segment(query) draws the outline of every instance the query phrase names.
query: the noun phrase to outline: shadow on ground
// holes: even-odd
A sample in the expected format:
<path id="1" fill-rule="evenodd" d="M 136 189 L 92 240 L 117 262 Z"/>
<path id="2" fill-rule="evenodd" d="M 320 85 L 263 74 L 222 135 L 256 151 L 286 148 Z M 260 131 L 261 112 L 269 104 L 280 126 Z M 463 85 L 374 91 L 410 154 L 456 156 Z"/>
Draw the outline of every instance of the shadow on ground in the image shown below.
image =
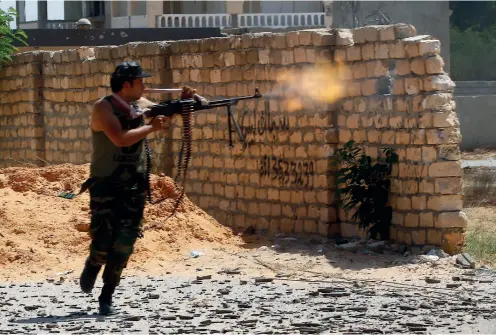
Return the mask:
<path id="1" fill-rule="evenodd" d="M 343 251 L 340 247 L 356 240 L 357 239 L 334 239 L 313 235 L 303 235 L 277 234 L 273 237 L 266 235 L 246 234 L 242 234 L 241 237 L 245 243 L 242 247 L 246 249 L 248 253 L 255 257 L 266 258 L 266 263 L 291 262 L 292 255 L 301 256 L 307 256 L 306 259 L 319 258 L 325 258 L 330 267 L 337 269 L 357 271 L 363 270 L 384 269 L 400 266 L 407 263 L 409 260 L 404 250 L 392 249 L 390 245 L 386 244 L 380 247 L 370 248 L 371 244 L 367 245 L 365 241 L 358 243 L 357 248 L 349 248 Z M 286 264 L 290 268 L 294 264 Z"/>

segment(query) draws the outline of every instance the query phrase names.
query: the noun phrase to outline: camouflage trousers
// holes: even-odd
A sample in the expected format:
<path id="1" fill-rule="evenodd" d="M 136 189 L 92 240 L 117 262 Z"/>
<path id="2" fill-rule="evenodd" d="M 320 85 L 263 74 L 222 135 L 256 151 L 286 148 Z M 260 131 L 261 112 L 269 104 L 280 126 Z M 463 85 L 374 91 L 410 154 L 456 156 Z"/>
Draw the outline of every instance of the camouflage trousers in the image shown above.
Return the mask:
<path id="1" fill-rule="evenodd" d="M 91 213 L 90 234 L 91 238 L 89 262 L 96 266 L 105 266 L 103 277 L 104 284 L 119 286 L 122 271 L 127 265 L 129 259 L 134 250 L 134 245 L 138 237 L 142 237 L 141 231 L 143 214 L 146 200 L 146 189 L 138 184 L 131 187 L 104 182 L 98 182 L 90 188 L 90 205 Z"/>

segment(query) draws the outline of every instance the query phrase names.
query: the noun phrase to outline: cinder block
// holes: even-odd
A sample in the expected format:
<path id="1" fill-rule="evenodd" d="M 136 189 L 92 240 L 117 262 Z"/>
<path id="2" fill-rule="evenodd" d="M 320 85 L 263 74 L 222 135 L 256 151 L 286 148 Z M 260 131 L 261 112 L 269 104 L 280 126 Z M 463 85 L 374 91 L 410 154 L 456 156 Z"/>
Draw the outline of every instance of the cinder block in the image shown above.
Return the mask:
<path id="1" fill-rule="evenodd" d="M 210 79 L 211 83 L 220 83 L 221 81 L 221 71 L 219 69 L 215 69 L 210 71 Z"/>
<path id="2" fill-rule="evenodd" d="M 360 96 L 362 92 L 361 91 L 361 82 L 350 82 L 347 86 L 347 96 L 352 97 L 356 96 Z"/>
<path id="3" fill-rule="evenodd" d="M 299 40 L 299 31 L 293 31 L 286 33 L 286 43 L 289 48 L 292 48 L 300 45 Z"/>
<path id="4" fill-rule="evenodd" d="M 459 144 L 461 141 L 461 136 L 460 129 L 454 127 L 452 128 L 446 128 L 430 129 L 426 131 L 427 144 Z"/>
<path id="5" fill-rule="evenodd" d="M 198 42 L 198 40 L 181 40 L 183 41 L 179 41 L 179 52 L 182 53 L 196 53 L 200 51 L 200 46 Z M 146 54 L 146 47 L 145 48 L 144 54 Z M 144 42 L 144 46 L 147 46 L 146 45 Z"/>
<path id="6" fill-rule="evenodd" d="M 273 40 L 274 34 L 272 33 L 264 32 L 262 33 L 258 33 L 252 34 L 253 39 L 252 40 L 252 47 L 256 48 L 260 48 L 271 47 L 272 43 L 274 42 Z"/>
<path id="7" fill-rule="evenodd" d="M 412 73 L 419 75 L 423 75 L 426 73 L 425 64 L 425 60 L 421 58 L 415 58 L 417 59 L 412 59 L 410 62 L 410 68 Z"/>
<path id="8" fill-rule="evenodd" d="M 459 121 L 457 115 L 455 111 L 447 111 L 445 112 L 440 112 L 430 113 L 433 117 L 433 127 L 440 128 L 458 127 L 460 126 Z"/>
<path id="9" fill-rule="evenodd" d="M 242 38 L 239 36 L 231 36 L 230 39 L 230 49 L 238 49 L 242 48 Z"/>
<path id="10" fill-rule="evenodd" d="M 88 58 L 94 58 L 95 56 L 95 49 L 93 48 L 86 47 L 82 47 L 78 49 L 78 57 L 80 61 L 84 60 Z"/>
<path id="11" fill-rule="evenodd" d="M 354 44 L 353 35 L 351 30 L 347 29 L 336 29 L 335 32 L 335 36 L 336 36 L 335 40 L 335 44 L 339 46 L 350 46 Z"/>
<path id="12" fill-rule="evenodd" d="M 215 38 L 216 44 L 216 46 L 214 50 L 221 51 L 227 51 L 231 49 L 231 42 L 230 37 L 224 37 L 220 38 Z"/>
<path id="13" fill-rule="evenodd" d="M 381 143 L 390 145 L 395 144 L 395 132 L 393 131 L 383 131 L 381 134 Z"/>
<path id="14" fill-rule="evenodd" d="M 312 44 L 315 46 L 327 46 L 334 45 L 335 43 L 335 35 L 327 31 L 314 31 L 312 34 Z"/>
<path id="15" fill-rule="evenodd" d="M 390 50 L 389 44 L 383 43 L 375 43 L 375 58 L 378 59 L 388 59 L 389 57 L 389 48 Z"/>
<path id="16" fill-rule="evenodd" d="M 436 75 L 428 76 L 423 79 L 423 90 L 426 91 L 435 91 L 448 90 L 452 90 L 455 88 L 455 84 L 451 79 L 450 77 L 444 74 L 440 75 Z"/>
<path id="17" fill-rule="evenodd" d="M 420 55 L 419 50 L 419 44 L 417 43 L 409 43 L 405 45 L 405 49 L 408 57 L 412 58 Z"/>
<path id="18" fill-rule="evenodd" d="M 396 39 L 403 39 L 416 36 L 417 33 L 415 27 L 412 25 L 403 23 L 399 23 L 394 25 Z"/>
<path id="19" fill-rule="evenodd" d="M 447 194 L 460 194 L 462 191 L 462 185 L 463 181 L 461 177 L 447 177 L 445 178 L 436 178 L 435 181 L 435 191 L 436 193 Z"/>
<path id="20" fill-rule="evenodd" d="M 366 79 L 368 80 L 363 80 L 361 83 L 361 91 L 362 95 L 367 96 L 373 95 L 377 93 L 377 80 L 375 79 Z"/>
<path id="21" fill-rule="evenodd" d="M 415 213 L 407 213 L 404 217 L 404 226 L 410 228 L 414 228 L 419 226 L 419 214 Z"/>
<path id="22" fill-rule="evenodd" d="M 383 26 L 379 28 L 379 33 L 380 41 L 392 41 L 396 39 L 395 28 L 393 25 L 386 25 L 388 26 Z"/>
<path id="23" fill-rule="evenodd" d="M 155 42 L 151 42 L 145 43 L 145 55 L 148 56 L 153 56 L 166 53 L 169 48 L 168 44 L 167 42 L 159 41 L 153 41 Z M 126 46 L 120 46 L 119 49 L 119 55 L 123 58 L 129 56 L 127 53 L 127 48 L 124 47 Z M 192 40 L 188 42 L 194 43 L 193 40 Z"/>
<path id="24" fill-rule="evenodd" d="M 363 27 L 358 28 L 352 29 L 353 38 L 354 44 L 361 44 L 366 42 L 365 32 L 365 28 Z"/>
<path id="25" fill-rule="evenodd" d="M 421 89 L 421 84 L 419 79 L 417 78 L 405 78 L 404 82 L 405 86 L 405 90 L 407 94 L 412 95 L 419 94 Z"/>
<path id="26" fill-rule="evenodd" d="M 395 43 L 389 44 L 389 52 L 390 58 L 399 59 L 407 58 L 406 57 L 407 53 L 406 52 L 405 44 L 403 42 L 399 41 L 398 41 Z"/>
<path id="27" fill-rule="evenodd" d="M 299 45 L 304 46 L 312 45 L 312 37 L 313 31 L 311 30 L 300 30 L 298 34 Z"/>
<path id="28" fill-rule="evenodd" d="M 351 66 L 354 79 L 359 79 L 367 77 L 367 67 L 366 63 L 356 63 Z"/>
<path id="29" fill-rule="evenodd" d="M 252 44 L 253 36 L 248 34 L 246 35 L 242 35 L 239 44 L 240 42 L 240 47 L 243 49 L 248 49 L 252 47 L 253 46 Z M 231 47 L 231 42 L 230 44 L 230 49 Z"/>
<path id="30" fill-rule="evenodd" d="M 376 58 L 375 53 L 375 44 L 373 44 L 369 43 L 371 44 L 365 44 L 361 46 L 362 59 L 365 60 L 369 60 L 374 59 Z"/>
<path id="31" fill-rule="evenodd" d="M 250 50 L 246 52 L 246 58 L 247 64 L 259 64 L 259 54 L 257 50 Z"/>
<path id="32" fill-rule="evenodd" d="M 79 60 L 79 56 L 78 49 L 71 49 L 73 50 L 68 50 L 68 61 L 72 63 L 77 61 Z"/>
<path id="33" fill-rule="evenodd" d="M 190 72 L 190 81 L 195 82 L 200 82 L 200 70 L 196 69 L 191 69 Z"/>
<path id="34" fill-rule="evenodd" d="M 460 161 L 447 161 L 445 162 L 435 162 L 429 165 L 428 172 L 429 177 L 462 177 L 462 169 Z"/>
<path id="35" fill-rule="evenodd" d="M 333 51 L 333 57 L 335 62 L 343 62 L 347 60 L 347 49 L 345 49 L 335 48 Z"/>
<path id="36" fill-rule="evenodd" d="M 425 59 L 426 73 L 431 74 L 440 74 L 444 73 L 444 64 L 445 66 L 443 59 L 438 55 L 430 57 L 429 57 Z"/>
<path id="37" fill-rule="evenodd" d="M 372 25 L 370 26 L 368 26 L 364 27 L 364 31 L 365 37 L 366 42 L 374 42 L 378 41 L 380 37 L 379 35 L 379 31 L 382 26 Z"/>
<path id="38" fill-rule="evenodd" d="M 428 198 L 427 205 L 428 209 L 438 211 L 458 211 L 462 210 L 463 204 L 463 195 L 442 195 L 438 196 L 431 196 Z M 437 222 L 438 221 L 440 225 L 440 220 L 435 220 L 435 226 Z"/>
<path id="39" fill-rule="evenodd" d="M 361 46 L 359 45 L 355 45 L 346 49 L 347 61 L 359 61 L 362 59 Z"/>
<path id="40" fill-rule="evenodd" d="M 419 42 L 419 51 L 420 55 L 436 55 L 440 54 L 440 41 L 438 40 L 423 40 Z"/>
<path id="41" fill-rule="evenodd" d="M 270 56 L 271 50 L 269 49 L 258 50 L 258 56 L 259 64 L 269 64 L 270 62 Z"/>
<path id="42" fill-rule="evenodd" d="M 289 65 L 294 63 L 294 55 L 293 50 L 281 50 L 281 64 L 284 65 Z"/>
<path id="43" fill-rule="evenodd" d="M 379 77 L 388 75 L 388 69 L 382 61 L 371 61 L 366 63 L 367 75 L 369 77 Z"/>
<path id="44" fill-rule="evenodd" d="M 214 54 L 212 53 L 207 53 L 202 55 L 202 63 L 203 67 L 210 68 L 214 67 Z"/>
<path id="45" fill-rule="evenodd" d="M 303 47 L 298 47 L 293 50 L 294 54 L 294 59 L 295 63 L 305 63 L 307 60 L 306 49 Z"/>
<path id="46" fill-rule="evenodd" d="M 288 47 L 287 44 L 287 37 L 285 34 L 281 33 L 275 33 L 277 34 L 273 34 L 271 40 L 271 48 L 281 49 L 285 49 Z"/>
<path id="47" fill-rule="evenodd" d="M 445 108 L 448 106 L 452 103 L 453 103 L 452 97 L 452 93 L 438 93 L 434 94 L 428 95 L 423 99 L 422 104 L 425 109 L 430 109 L 437 110 Z"/>
<path id="48" fill-rule="evenodd" d="M 235 64 L 235 54 L 232 52 L 224 52 L 222 55 L 222 56 L 224 60 L 224 66 L 230 67 L 228 66 L 234 66 Z"/>

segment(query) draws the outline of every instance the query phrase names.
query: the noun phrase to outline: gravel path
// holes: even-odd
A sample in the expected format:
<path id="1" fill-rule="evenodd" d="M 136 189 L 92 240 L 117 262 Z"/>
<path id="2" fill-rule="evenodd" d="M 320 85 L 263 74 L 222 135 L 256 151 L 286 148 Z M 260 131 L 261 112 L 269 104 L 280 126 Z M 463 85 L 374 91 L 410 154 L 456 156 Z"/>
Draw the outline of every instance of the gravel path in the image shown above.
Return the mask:
<path id="1" fill-rule="evenodd" d="M 450 281 L 433 282 L 420 285 L 369 281 L 353 281 L 313 277 L 312 281 L 295 278 L 268 278 L 260 279 L 243 277 L 239 275 L 215 275 L 210 278 L 177 277 L 172 275 L 157 277 L 124 277 L 117 291 L 115 299 L 119 314 L 107 317 L 97 316 L 97 299 L 101 286 L 100 280 L 91 296 L 80 292 L 75 278 L 26 284 L 0 284 L 0 334 L 66 333 L 77 334 L 102 333 L 172 334 L 187 333 L 201 334 L 220 333 L 267 334 L 338 333 L 342 334 L 391 333 L 429 334 L 434 333 L 472 333 L 495 334 L 495 273 L 491 271 L 468 270 L 465 276 L 455 277 Z"/>

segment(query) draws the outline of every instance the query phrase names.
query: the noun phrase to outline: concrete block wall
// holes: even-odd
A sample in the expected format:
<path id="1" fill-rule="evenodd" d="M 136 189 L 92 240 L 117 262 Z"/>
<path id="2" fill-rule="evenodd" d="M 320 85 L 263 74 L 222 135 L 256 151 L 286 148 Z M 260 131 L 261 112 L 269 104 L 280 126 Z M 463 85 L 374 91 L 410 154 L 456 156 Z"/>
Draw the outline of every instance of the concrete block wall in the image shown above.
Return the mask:
<path id="1" fill-rule="evenodd" d="M 167 74 L 164 70 L 166 66 L 165 54 L 167 50 L 162 43 L 142 43 L 121 46 L 86 48 L 43 53 L 44 60 L 42 69 L 44 81 L 43 102 L 45 133 L 45 156 L 47 161 L 53 163 L 70 163 L 79 164 L 89 162 L 91 158 L 91 135 L 90 122 L 93 103 L 103 96 L 110 94 L 110 76 L 119 62 L 133 59 L 139 61 L 145 70 L 157 73 L 149 82 L 150 86 L 159 85 Z M 157 98 L 157 95 L 150 95 L 151 99 Z"/>
<path id="2" fill-rule="evenodd" d="M 238 142 L 232 150 L 228 146 L 228 127 L 225 108 L 196 113 L 193 136 L 195 152 L 188 181 L 187 191 L 191 199 L 209 212 L 218 220 L 230 226 L 242 229 L 252 226 L 258 230 L 266 230 L 270 233 L 319 233 L 325 235 L 329 232 L 339 232 L 339 226 L 335 225 L 337 212 L 333 206 L 333 184 L 327 155 L 332 151 L 332 142 L 325 134 L 333 128 L 328 104 L 312 104 L 303 109 L 290 110 L 286 108 L 286 101 L 262 100 L 244 100 L 233 109 L 249 144 L 244 146 Z M 271 92 L 276 84 L 275 79 L 281 71 L 311 65 L 319 59 L 331 60 L 330 46 L 333 39 L 332 34 L 322 31 L 303 31 L 285 34 L 258 34 L 208 40 L 201 44 L 190 42 L 181 44 L 179 52 L 170 56 L 173 86 L 192 85 L 208 99 L 253 95 L 257 86 L 263 94 Z M 174 139 L 181 136 L 180 129 L 176 129 Z M 174 153 L 178 150 L 179 143 L 175 143 Z M 235 132 L 232 139 L 239 140 Z"/>
<path id="3" fill-rule="evenodd" d="M 427 35 L 417 35 L 413 26 L 400 24 L 392 26 L 364 27 L 340 32 L 346 42 L 334 49 L 334 61 L 345 64 L 343 79 L 349 81 L 347 96 L 337 110 L 338 139 L 340 144 L 353 140 L 362 144 L 367 154 L 375 158 L 382 147 L 394 147 L 399 155 L 399 163 L 394 167 L 390 203 L 394 210 L 391 231 L 391 238 L 401 244 L 420 247 L 428 245 L 444 246 L 448 251 L 461 247 L 466 218 L 462 211 L 461 169 L 459 146 L 461 136 L 453 96 L 454 84 L 443 71 L 444 63 L 440 55 L 440 42 Z M 348 236 L 361 234 L 356 223 L 352 222 L 350 213 L 339 212 L 342 235 Z M 385 87 L 385 82 L 391 86 L 391 95 L 377 95 Z"/>
<path id="4" fill-rule="evenodd" d="M 3 167 L 15 165 L 21 162 L 41 163 L 44 158 L 44 138 L 42 100 L 43 77 L 41 73 L 42 53 L 34 52 L 17 56 L 12 66 L 0 68 L 0 166 Z"/>
<path id="5" fill-rule="evenodd" d="M 384 146 L 396 148 L 401 161 L 394 167 L 391 200 L 394 211 L 391 239 L 396 242 L 417 247 L 428 245 L 442 246 L 448 251 L 455 251 L 461 246 L 466 219 L 462 211 L 460 141 L 459 125 L 452 96 L 454 84 L 443 71 L 443 60 L 440 56 L 440 42 L 427 35 L 417 35 L 414 26 L 398 24 L 390 26 L 372 26 L 354 29 L 317 29 L 275 34 L 268 33 L 185 41 L 142 43 L 51 52 L 18 54 L 11 66 L 4 68 L 0 90 L 2 98 L 0 133 L 13 149 L 2 143 L 2 166 L 15 164 L 8 158 L 22 156 L 29 160 L 39 153 L 50 163 L 88 163 L 91 151 L 89 123 L 91 107 L 95 100 L 109 93 L 109 76 L 116 64 L 126 59 L 138 60 L 145 69 L 157 74 L 147 82 L 152 87 L 176 87 L 186 84 L 194 86 L 200 93 L 210 99 L 251 95 L 258 86 L 262 94 L 269 93 L 276 87 L 278 74 L 290 69 L 296 71 L 318 63 L 337 66 L 345 92 L 335 103 L 305 103 L 303 108 L 289 108 L 287 102 L 263 99 L 241 102 L 233 110 L 249 143 L 245 146 L 235 140 L 235 148 L 228 148 L 227 120 L 225 108 L 196 113 L 193 134 L 193 154 L 186 185 L 189 197 L 223 224 L 242 229 L 250 227 L 271 232 L 305 232 L 329 235 L 358 236 L 361 232 L 348 214 L 338 209 L 334 196 L 335 182 L 329 156 L 337 148 L 353 138 L 374 158 Z M 156 166 L 169 175 L 174 175 L 181 135 L 181 121 L 175 120 L 172 128 L 152 140 Z M 32 86 L 18 86 L 6 79 L 14 76 L 32 81 Z M 157 94 L 147 96 L 154 101 L 167 98 Z M 21 124 L 27 125 L 23 133 L 18 129 Z M 26 70 L 36 64 L 38 71 Z M 32 113 L 42 117 L 28 119 Z"/>

